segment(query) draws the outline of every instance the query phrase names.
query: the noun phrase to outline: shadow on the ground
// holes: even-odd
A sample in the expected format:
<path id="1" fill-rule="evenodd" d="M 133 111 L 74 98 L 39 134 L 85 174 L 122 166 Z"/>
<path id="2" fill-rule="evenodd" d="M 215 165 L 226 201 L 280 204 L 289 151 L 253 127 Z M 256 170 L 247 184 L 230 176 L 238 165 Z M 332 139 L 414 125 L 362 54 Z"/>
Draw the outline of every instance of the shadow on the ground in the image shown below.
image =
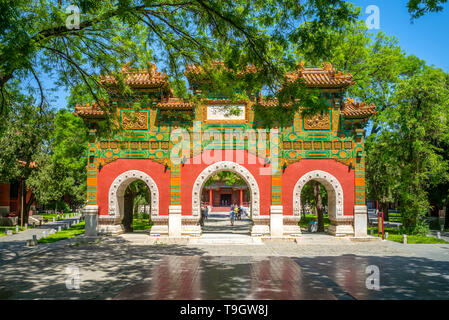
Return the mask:
<path id="1" fill-rule="evenodd" d="M 2 267 L 2 280 L 0 284 L 0 299 L 101 299 L 112 298 L 125 288 L 142 280 L 146 277 L 153 264 L 158 262 L 164 255 L 187 256 L 200 256 L 204 254 L 203 250 L 179 245 L 136 245 L 120 237 L 103 237 L 100 243 L 73 243 L 69 246 L 18 258 L 10 263 L 6 262 L 1 263 Z M 80 289 L 67 289 L 66 282 L 74 268 L 79 268 Z"/>
<path id="2" fill-rule="evenodd" d="M 99 243 L 74 243 L 70 246 L 18 259 L 11 263 L 2 263 L 2 280 L 0 284 L 0 299 L 208 299 L 412 299 L 449 299 L 449 262 L 416 257 L 388 256 L 382 257 L 349 255 L 314 257 L 215 257 L 205 256 L 206 252 L 198 248 L 179 245 L 136 245 L 120 237 L 103 237 Z M 367 266 L 377 266 L 379 270 L 380 290 L 370 290 L 367 286 Z M 68 289 L 66 283 L 70 284 L 75 268 L 79 268 L 80 289 Z"/>
<path id="3" fill-rule="evenodd" d="M 356 299 L 394 299 L 398 300 L 423 299 L 449 299 L 449 261 L 437 261 L 425 258 L 417 257 L 387 256 L 383 257 L 371 256 L 341 255 L 343 256 L 293 258 L 300 266 L 303 272 L 310 274 L 329 286 L 343 290 Z M 373 271 L 377 267 L 379 271 L 379 290 L 374 290 Z"/>

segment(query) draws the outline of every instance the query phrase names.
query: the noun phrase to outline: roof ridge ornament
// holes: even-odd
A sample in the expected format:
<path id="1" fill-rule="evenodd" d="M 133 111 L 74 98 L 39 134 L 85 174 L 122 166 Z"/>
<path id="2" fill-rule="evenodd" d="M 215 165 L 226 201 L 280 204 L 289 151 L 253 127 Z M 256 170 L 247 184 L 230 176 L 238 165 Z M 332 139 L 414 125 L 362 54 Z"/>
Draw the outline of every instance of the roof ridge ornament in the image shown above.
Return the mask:
<path id="1" fill-rule="evenodd" d="M 327 71 L 331 76 L 335 76 L 336 71 L 335 69 L 330 62 L 323 62 L 322 65 L 323 66 L 323 70 Z"/>

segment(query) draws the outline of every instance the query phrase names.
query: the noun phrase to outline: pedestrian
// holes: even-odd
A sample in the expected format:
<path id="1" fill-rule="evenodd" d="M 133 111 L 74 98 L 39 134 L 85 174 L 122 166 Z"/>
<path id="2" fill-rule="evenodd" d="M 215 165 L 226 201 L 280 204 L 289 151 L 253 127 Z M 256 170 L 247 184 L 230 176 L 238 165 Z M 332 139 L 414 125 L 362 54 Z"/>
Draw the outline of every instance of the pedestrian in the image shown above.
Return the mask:
<path id="1" fill-rule="evenodd" d="M 231 210 L 230 215 L 231 226 L 234 226 L 235 215 L 235 211 L 233 210 Z"/>
<path id="2" fill-rule="evenodd" d="M 202 227 L 204 226 L 205 210 L 203 206 L 201 209 L 200 224 L 200 226 Z"/>
<path id="3" fill-rule="evenodd" d="M 207 221 L 209 210 L 209 206 L 206 206 L 205 213 L 205 218 Z"/>

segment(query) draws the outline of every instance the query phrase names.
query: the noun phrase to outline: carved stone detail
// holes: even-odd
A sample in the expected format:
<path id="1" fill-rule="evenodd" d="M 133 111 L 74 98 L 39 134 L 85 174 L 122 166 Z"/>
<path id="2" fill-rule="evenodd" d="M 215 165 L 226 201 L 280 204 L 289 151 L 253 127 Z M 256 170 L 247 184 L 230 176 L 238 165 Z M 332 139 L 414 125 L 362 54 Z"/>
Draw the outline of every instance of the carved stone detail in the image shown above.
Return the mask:
<path id="1" fill-rule="evenodd" d="M 122 113 L 122 128 L 126 129 L 127 130 L 147 130 L 148 128 L 148 113 L 146 112 L 131 112 L 132 117 L 128 117 L 125 113 Z"/>
<path id="2" fill-rule="evenodd" d="M 329 173 L 320 170 L 316 170 L 308 173 L 301 177 L 296 184 L 293 190 L 293 212 L 295 216 L 299 216 L 301 209 L 301 193 L 304 186 L 311 180 L 315 180 L 323 184 L 328 194 L 328 198 L 329 218 L 338 218 L 343 217 L 343 190 L 340 183 L 334 176 Z"/>
<path id="3" fill-rule="evenodd" d="M 200 173 L 195 182 L 193 187 L 192 196 L 192 216 L 200 216 L 200 208 L 201 204 L 200 199 L 201 190 L 205 182 L 212 176 L 218 172 L 223 171 L 231 171 L 240 175 L 244 179 L 248 186 L 251 192 L 251 208 L 250 208 L 252 216 L 259 216 L 260 210 L 260 194 L 258 185 L 256 180 L 252 174 L 244 167 L 234 162 L 228 161 L 221 161 L 213 164 L 209 166 Z"/>
<path id="4" fill-rule="evenodd" d="M 141 171 L 135 170 L 130 170 L 119 175 L 113 182 L 110 187 L 109 192 L 109 199 L 108 197 L 109 205 L 109 216 L 113 216 L 118 218 L 123 216 L 123 199 L 125 191 L 129 184 L 136 180 L 141 180 L 145 182 L 148 187 L 150 191 L 151 197 L 151 216 L 158 216 L 159 212 L 159 192 L 156 184 L 154 180 L 147 174 Z"/>
<path id="5" fill-rule="evenodd" d="M 310 117 L 306 117 L 304 120 L 304 129 L 309 130 L 327 130 L 331 129 L 330 115 L 328 114 L 324 114 L 322 115 L 315 115 Z"/>

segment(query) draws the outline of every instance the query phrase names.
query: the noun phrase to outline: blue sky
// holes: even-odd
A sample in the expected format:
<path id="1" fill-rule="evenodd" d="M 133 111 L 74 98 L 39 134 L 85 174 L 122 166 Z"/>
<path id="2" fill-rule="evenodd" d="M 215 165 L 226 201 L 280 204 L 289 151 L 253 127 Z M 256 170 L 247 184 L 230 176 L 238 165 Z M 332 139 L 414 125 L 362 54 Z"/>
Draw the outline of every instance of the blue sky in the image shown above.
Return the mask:
<path id="1" fill-rule="evenodd" d="M 366 8 L 371 5 L 375 5 L 379 8 L 380 16 L 380 30 L 370 30 L 373 32 L 380 32 L 397 37 L 401 46 L 407 54 L 413 54 L 426 61 L 429 65 L 433 65 L 449 72 L 449 5 L 446 6 L 443 12 L 427 14 L 411 23 L 409 14 L 406 7 L 407 0 L 353 0 L 354 5 L 362 8 L 362 18 L 365 19 L 370 15 L 365 13 Z M 66 107 L 66 97 L 68 93 L 65 89 L 61 88 L 51 97 L 51 105 L 57 109 Z M 46 79 L 46 87 L 52 86 L 51 81 Z"/>
<path id="2" fill-rule="evenodd" d="M 446 5 L 443 12 L 427 14 L 411 23 L 409 14 L 406 6 L 407 0 L 355 0 L 350 1 L 362 9 L 363 17 L 366 19 L 369 15 L 364 12 L 369 5 L 376 5 L 380 11 L 380 28 L 378 31 L 397 37 L 401 46 L 407 54 L 413 54 L 424 60 L 429 64 L 443 69 L 444 71 L 449 72 L 449 5 Z"/>

